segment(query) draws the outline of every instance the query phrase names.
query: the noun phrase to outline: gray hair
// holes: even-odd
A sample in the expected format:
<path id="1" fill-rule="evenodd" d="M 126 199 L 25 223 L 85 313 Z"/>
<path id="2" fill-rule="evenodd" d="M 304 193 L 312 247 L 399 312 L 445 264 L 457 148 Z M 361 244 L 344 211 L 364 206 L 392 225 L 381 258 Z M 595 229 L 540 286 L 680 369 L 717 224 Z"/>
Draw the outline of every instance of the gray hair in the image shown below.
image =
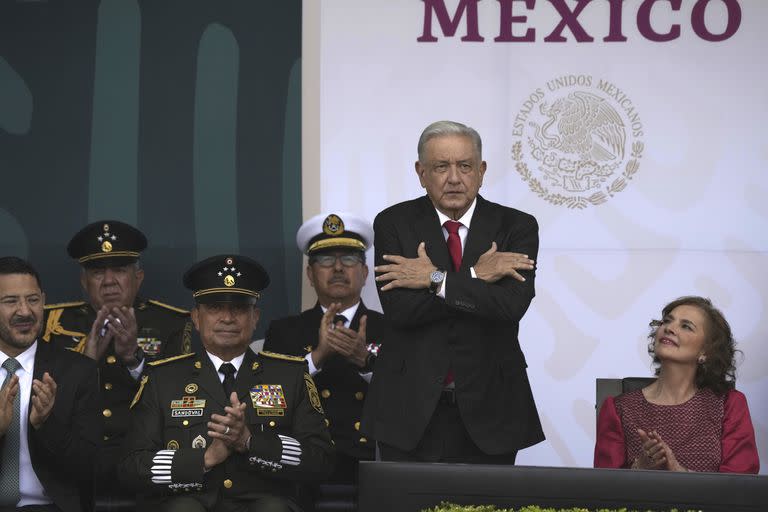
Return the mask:
<path id="1" fill-rule="evenodd" d="M 479 159 L 482 159 L 482 143 L 481 138 L 476 130 L 461 123 L 453 121 L 444 120 L 435 122 L 426 127 L 419 138 L 417 149 L 419 161 L 423 163 L 424 153 L 424 147 L 429 140 L 443 136 L 455 135 L 467 137 L 471 139 Z"/>

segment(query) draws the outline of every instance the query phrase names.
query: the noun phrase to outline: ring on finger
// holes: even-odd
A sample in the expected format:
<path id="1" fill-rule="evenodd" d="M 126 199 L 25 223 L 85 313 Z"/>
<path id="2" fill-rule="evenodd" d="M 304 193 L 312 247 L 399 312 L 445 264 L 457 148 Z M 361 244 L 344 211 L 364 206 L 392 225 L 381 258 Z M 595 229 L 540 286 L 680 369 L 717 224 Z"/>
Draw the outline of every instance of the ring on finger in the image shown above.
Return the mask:
<path id="1" fill-rule="evenodd" d="M 230 427 L 228 426 L 226 426 L 226 428 L 224 432 L 225 435 L 228 435 L 230 431 Z"/>

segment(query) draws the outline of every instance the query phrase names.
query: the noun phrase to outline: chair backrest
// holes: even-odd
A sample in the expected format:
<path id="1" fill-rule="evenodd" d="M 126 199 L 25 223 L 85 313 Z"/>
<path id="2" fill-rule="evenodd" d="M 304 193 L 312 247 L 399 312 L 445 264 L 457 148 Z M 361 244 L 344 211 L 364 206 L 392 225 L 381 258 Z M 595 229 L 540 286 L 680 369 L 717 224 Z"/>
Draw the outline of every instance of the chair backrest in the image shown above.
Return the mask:
<path id="1" fill-rule="evenodd" d="M 615 378 L 600 378 L 596 379 L 596 401 L 595 403 L 596 415 L 598 415 L 604 401 L 608 396 L 614 396 L 645 387 L 654 381 L 656 377 L 626 377 L 621 379 Z"/>

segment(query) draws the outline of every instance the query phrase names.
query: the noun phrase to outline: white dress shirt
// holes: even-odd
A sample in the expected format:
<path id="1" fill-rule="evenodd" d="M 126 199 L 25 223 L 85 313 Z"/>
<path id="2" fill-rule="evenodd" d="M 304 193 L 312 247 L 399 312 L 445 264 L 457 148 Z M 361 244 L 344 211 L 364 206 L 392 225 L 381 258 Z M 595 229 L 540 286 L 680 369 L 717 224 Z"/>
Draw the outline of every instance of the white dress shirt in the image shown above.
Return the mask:
<path id="1" fill-rule="evenodd" d="M 37 346 L 37 340 L 31 346 L 14 358 L 20 363 L 21 367 L 16 373 L 19 378 L 20 418 L 14 418 L 15 421 L 20 421 L 20 450 L 19 459 L 20 469 L 19 473 L 20 499 L 16 507 L 31 505 L 41 505 L 54 503 L 46 495 L 45 491 L 34 470 L 29 452 L 28 431 L 30 425 L 28 420 L 34 370 L 34 363 Z M 0 351 L 0 387 L 4 381 L 7 371 L 1 367 L 9 356 Z"/>
<path id="2" fill-rule="evenodd" d="M 469 229 L 476 205 L 477 198 L 475 198 L 464 215 L 457 220 L 462 224 L 459 228 L 458 233 L 461 242 L 462 252 L 462 259 Z M 443 225 L 447 220 L 453 220 L 443 213 L 436 209 L 436 210 L 444 237 L 447 242 L 449 234 L 447 230 Z M 437 295 L 443 298 L 445 298 L 448 277 L 446 276 Z M 474 267 L 470 267 L 471 277 L 476 278 Z"/>
<path id="3" fill-rule="evenodd" d="M 245 353 L 238 356 L 230 361 L 225 361 L 210 352 L 206 351 L 209 358 L 213 364 L 219 379 L 222 385 L 225 375 L 218 371 L 222 364 L 229 362 L 234 366 L 236 371 L 234 375 L 235 379 L 244 359 Z"/>

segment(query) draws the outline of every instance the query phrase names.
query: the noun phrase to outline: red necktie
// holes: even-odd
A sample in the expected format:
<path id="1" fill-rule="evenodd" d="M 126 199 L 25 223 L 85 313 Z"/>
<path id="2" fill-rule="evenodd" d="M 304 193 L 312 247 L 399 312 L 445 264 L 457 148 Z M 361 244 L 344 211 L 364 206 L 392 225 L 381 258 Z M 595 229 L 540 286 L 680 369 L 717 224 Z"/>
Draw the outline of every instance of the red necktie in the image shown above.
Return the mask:
<path id="1" fill-rule="evenodd" d="M 459 229 L 462 225 L 459 221 L 447 220 L 443 225 L 449 234 L 447 240 L 448 249 L 453 263 L 453 270 L 458 271 L 461 265 L 462 259 L 462 247 L 460 238 L 458 233 Z"/>
<path id="2" fill-rule="evenodd" d="M 458 271 L 461 265 L 462 259 L 462 250 L 461 241 L 458 233 L 459 229 L 462 225 L 459 221 L 448 220 L 443 225 L 448 232 L 447 244 L 453 265 L 453 270 Z M 446 386 L 454 382 L 454 375 L 452 369 L 449 369 L 444 379 L 443 385 Z"/>

